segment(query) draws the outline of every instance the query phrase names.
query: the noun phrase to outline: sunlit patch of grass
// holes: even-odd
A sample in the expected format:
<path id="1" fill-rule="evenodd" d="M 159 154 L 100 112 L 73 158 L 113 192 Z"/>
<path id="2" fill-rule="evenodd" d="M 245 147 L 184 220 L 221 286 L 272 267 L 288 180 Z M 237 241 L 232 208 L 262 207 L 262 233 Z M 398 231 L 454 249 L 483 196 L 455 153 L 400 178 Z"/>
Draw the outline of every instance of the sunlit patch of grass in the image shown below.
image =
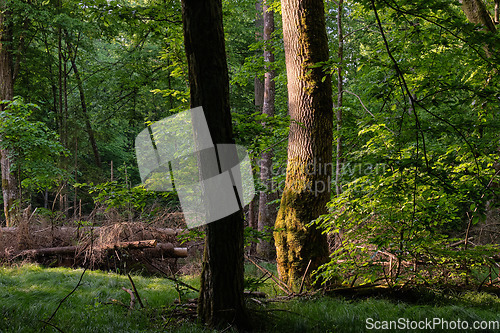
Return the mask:
<path id="1" fill-rule="evenodd" d="M 128 332 L 141 332 L 162 331 L 163 320 L 156 316 L 158 309 L 169 306 L 178 295 L 174 282 L 159 278 L 147 278 L 139 276 L 133 276 L 133 280 L 145 305 L 145 309 L 140 309 L 137 304 L 135 311 L 130 311 L 126 308 L 117 304 L 113 299 L 129 306 L 130 296 L 120 288 L 131 288 L 130 282 L 126 276 L 97 271 L 86 271 L 81 283 L 77 290 L 63 303 L 51 323 L 65 332 L 99 332 L 103 331 Z M 39 332 L 45 325 L 42 321 L 48 319 L 57 307 L 60 301 L 77 285 L 83 270 L 72 270 L 65 268 L 44 268 L 34 265 L 27 265 L 16 268 L 0 268 L 0 332 Z M 48 326 L 45 332 L 51 332 L 56 330 Z M 193 292 L 185 296 L 194 297 Z"/>

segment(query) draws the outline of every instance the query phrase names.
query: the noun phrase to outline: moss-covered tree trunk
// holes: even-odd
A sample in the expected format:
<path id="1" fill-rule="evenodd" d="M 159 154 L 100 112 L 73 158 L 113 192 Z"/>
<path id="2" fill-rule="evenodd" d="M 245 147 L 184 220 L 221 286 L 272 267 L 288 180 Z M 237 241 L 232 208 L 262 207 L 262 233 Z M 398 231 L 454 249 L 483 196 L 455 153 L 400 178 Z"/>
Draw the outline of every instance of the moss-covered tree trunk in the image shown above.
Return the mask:
<path id="1" fill-rule="evenodd" d="M 5 1 L 0 0 L 0 100 L 12 100 L 14 94 L 13 90 L 14 86 L 12 46 L 13 41 L 12 32 L 7 21 L 8 12 Z M 2 179 L 2 191 L 4 207 L 4 212 L 6 220 L 6 225 L 9 226 L 13 223 L 17 214 L 17 208 L 14 203 L 18 199 L 19 193 L 15 173 L 12 169 L 12 162 L 9 156 L 9 152 L 4 149 L 0 149 L 0 159 Z M 4 109 L 5 105 L 0 105 L 0 112 Z"/>
<path id="2" fill-rule="evenodd" d="M 213 143 L 234 143 L 232 135 L 232 126 L 229 101 L 229 83 L 224 41 L 221 0 L 183 0 L 182 4 L 185 41 L 185 46 L 189 69 L 189 78 L 192 107 L 203 107 Z M 238 212 L 206 226 L 206 234 L 200 293 L 198 301 L 198 315 L 201 321 L 211 326 L 226 326 L 230 324 L 238 327 L 246 326 L 247 322 L 243 290 L 244 271 L 243 232 L 244 228 L 242 212 Z"/>
<path id="3" fill-rule="evenodd" d="M 332 148 L 333 110 L 331 77 L 325 74 L 321 67 L 311 67 L 328 59 L 328 48 L 325 24 L 324 5 L 322 0 L 281 0 L 288 87 L 289 111 L 291 119 L 288 148 L 288 160 L 286 181 L 276 222 L 275 242 L 277 249 L 278 270 L 281 278 L 288 284 L 295 288 L 301 283 L 302 277 L 306 275 L 306 282 L 310 283 L 308 274 L 328 259 L 327 237 L 314 227 L 307 226 L 310 222 L 326 212 L 326 203 L 330 200 L 332 167 Z"/>

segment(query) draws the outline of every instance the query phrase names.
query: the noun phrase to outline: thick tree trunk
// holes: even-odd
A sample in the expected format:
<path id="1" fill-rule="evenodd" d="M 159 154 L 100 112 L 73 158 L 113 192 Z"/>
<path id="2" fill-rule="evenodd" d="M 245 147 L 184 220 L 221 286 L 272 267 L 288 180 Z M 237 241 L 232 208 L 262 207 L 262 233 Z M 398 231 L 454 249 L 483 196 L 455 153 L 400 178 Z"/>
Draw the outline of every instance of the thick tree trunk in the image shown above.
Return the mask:
<path id="1" fill-rule="evenodd" d="M 192 107 L 203 106 L 209 130 L 214 144 L 227 143 L 233 143 L 231 118 L 229 100 L 229 84 L 222 19 L 222 5 L 221 0 L 183 0 L 182 5 L 185 46 L 189 70 L 189 78 Z M 200 295 L 198 301 L 198 313 L 199 319 L 210 326 L 218 326 L 230 324 L 240 327 L 247 325 L 247 317 L 245 307 L 243 290 L 244 266 L 243 232 L 244 228 L 242 211 L 206 225 L 206 233 L 204 255 L 202 267 Z"/>
<path id="2" fill-rule="evenodd" d="M 275 110 L 275 71 L 272 67 L 274 64 L 274 55 L 272 51 L 270 43 L 274 29 L 274 13 L 270 10 L 266 0 L 263 7 L 263 19 L 264 23 L 263 30 L 263 39 L 265 43 L 264 54 L 264 58 L 266 69 L 264 84 L 263 105 L 262 113 L 268 116 L 274 116 Z M 273 166 L 272 161 L 274 154 L 272 148 L 261 154 L 260 169 L 260 179 L 266 190 L 260 192 L 259 199 L 258 230 L 263 232 L 266 228 L 273 228 L 276 218 L 276 206 L 268 204 L 277 198 L 276 193 L 271 193 L 272 187 L 272 170 Z M 270 260 L 275 260 L 275 251 L 274 242 L 262 240 L 257 247 L 257 254 L 261 257 Z"/>
<path id="3" fill-rule="evenodd" d="M 282 0 L 281 4 L 288 85 L 289 111 L 292 122 L 290 126 L 286 182 L 276 223 L 275 241 L 277 249 L 278 270 L 281 278 L 289 285 L 294 288 L 300 284 L 303 276 L 307 276 L 305 282 L 310 285 L 309 273 L 328 260 L 328 249 L 326 237 L 317 227 L 307 225 L 322 214 L 326 213 L 326 203 L 330 200 L 332 167 L 333 111 L 331 77 L 325 74 L 322 68 L 311 68 L 315 63 L 327 61 L 329 54 L 325 23 L 323 0 Z"/>
<path id="4" fill-rule="evenodd" d="M 14 95 L 14 81 L 12 65 L 13 63 L 13 57 L 11 48 L 13 40 L 12 31 L 6 22 L 8 12 L 4 1 L 0 0 L 0 100 L 12 100 Z M 16 206 L 16 201 L 19 197 L 19 193 L 14 170 L 12 170 L 12 163 L 7 150 L 2 149 L 0 152 L 0 158 L 2 181 L 2 190 L 4 206 L 4 212 L 6 220 L 6 225 L 9 226 L 13 224 L 18 213 L 18 209 Z M 0 111 L 4 111 L 5 105 L 0 105 Z"/>

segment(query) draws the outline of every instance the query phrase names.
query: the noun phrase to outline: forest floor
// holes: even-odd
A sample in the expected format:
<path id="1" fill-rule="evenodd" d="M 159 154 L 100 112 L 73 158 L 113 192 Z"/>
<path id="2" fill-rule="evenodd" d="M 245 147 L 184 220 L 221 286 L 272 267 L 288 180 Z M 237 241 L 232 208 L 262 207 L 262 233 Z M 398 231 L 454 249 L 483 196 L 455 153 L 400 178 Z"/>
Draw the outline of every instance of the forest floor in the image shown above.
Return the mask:
<path id="1" fill-rule="evenodd" d="M 182 332 L 213 332 L 196 323 L 193 315 L 195 310 L 189 300 L 196 297 L 196 293 L 178 283 L 161 277 L 132 275 L 132 280 L 142 301 L 143 308 L 137 298 L 131 303 L 132 284 L 127 276 L 114 273 L 57 267 L 48 269 L 33 263 L 0 268 L 0 332 Z M 259 287 L 272 299 L 248 298 L 248 304 L 256 332 L 360 332 L 369 331 L 418 332 L 494 332 L 499 331 L 491 326 L 500 323 L 500 299 L 495 295 L 483 292 L 459 291 L 442 293 L 428 291 L 419 298 L 388 298 L 381 296 L 355 298 L 340 296 L 314 295 L 295 297 L 283 297 L 272 282 L 268 281 Z M 198 275 L 185 275 L 179 279 L 195 288 L 199 287 Z M 252 266 L 247 266 L 246 279 L 259 278 L 261 274 Z M 390 330 L 377 330 L 385 325 L 395 328 Z M 224 332 L 232 332 L 234 328 L 228 327 Z M 274 271 L 270 263 L 267 268 Z"/>

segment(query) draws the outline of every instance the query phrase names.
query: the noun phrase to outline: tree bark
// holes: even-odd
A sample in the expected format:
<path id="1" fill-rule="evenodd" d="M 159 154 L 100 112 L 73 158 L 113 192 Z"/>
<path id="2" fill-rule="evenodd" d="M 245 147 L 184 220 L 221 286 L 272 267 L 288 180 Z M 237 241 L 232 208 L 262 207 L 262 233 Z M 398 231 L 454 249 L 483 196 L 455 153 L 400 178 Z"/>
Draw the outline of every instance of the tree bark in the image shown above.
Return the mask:
<path id="1" fill-rule="evenodd" d="M 182 9 L 185 45 L 188 63 L 191 100 L 191 107 L 203 106 L 209 130 L 214 144 L 227 143 L 234 143 L 229 101 L 229 83 L 222 18 L 222 0 L 182 0 Z M 198 315 L 200 320 L 210 326 L 215 327 L 229 324 L 244 328 L 248 323 L 243 294 L 244 266 L 243 232 L 244 228 L 242 211 L 206 225 L 206 233 L 204 255 L 202 267 L 200 293 L 198 303 Z"/>
<path id="2" fill-rule="evenodd" d="M 310 66 L 328 60 L 329 55 L 323 0 L 281 0 L 284 40 L 288 85 L 289 112 L 292 121 L 290 127 L 288 149 L 288 160 L 286 181 L 276 222 L 275 242 L 277 249 L 277 259 L 279 276 L 292 288 L 297 288 L 305 275 L 307 284 L 311 284 L 310 273 L 329 258 L 326 236 L 314 226 L 307 225 L 326 211 L 326 203 L 330 200 L 332 167 L 333 113 L 332 90 L 331 77 L 320 68 Z"/>
<path id="3" fill-rule="evenodd" d="M 177 248 L 171 243 L 157 243 L 156 240 L 146 240 L 142 241 L 120 242 L 116 244 L 111 244 L 99 250 L 133 250 L 142 249 L 145 255 L 146 255 L 150 258 L 166 257 L 171 258 L 184 258 L 188 256 L 187 248 Z M 17 257 L 36 256 L 70 255 L 72 255 L 86 249 L 84 247 L 76 246 L 65 246 L 61 247 L 55 247 L 35 249 L 25 250 L 18 254 Z"/>
<path id="4" fill-rule="evenodd" d="M 494 20 L 496 24 L 500 23 L 500 18 L 499 20 L 500 12 L 500 0 L 495 0 L 494 15 Z"/>
<path id="5" fill-rule="evenodd" d="M 263 106 L 264 100 L 264 81 L 260 77 L 260 73 L 254 77 L 254 97 L 255 113 L 262 113 Z M 257 42 L 261 42 L 263 38 L 263 29 L 264 25 L 262 7 L 262 0 L 258 0 L 255 4 L 256 14 L 255 27 L 256 25 L 256 33 L 255 37 Z M 258 231 L 259 196 L 255 196 L 250 203 L 248 209 L 249 209 L 248 222 L 250 227 Z M 257 245 L 254 243 L 252 243 L 249 250 L 251 254 L 256 254 L 257 249 Z M 255 158 L 252 161 L 252 165 L 258 162 Z M 260 53 L 260 49 L 257 53 L 257 57 Z"/>
<path id="6" fill-rule="evenodd" d="M 7 22 L 8 18 L 8 10 L 5 1 L 0 0 L 0 100 L 12 100 L 14 95 L 13 57 L 12 50 L 13 37 L 11 28 Z M 19 197 L 19 192 L 16 179 L 15 172 L 12 167 L 12 161 L 9 156 L 9 151 L 5 149 L 0 149 L 0 158 L 2 181 L 2 191 L 4 206 L 4 211 L 7 227 L 12 226 L 19 211 L 15 204 Z M 0 111 L 4 111 L 5 105 L 0 104 Z"/>
<path id="7" fill-rule="evenodd" d="M 495 24 L 490 15 L 485 5 L 482 0 L 462 0 L 462 9 L 465 14 L 467 18 L 471 23 L 483 25 L 486 28 L 491 32 L 496 32 Z"/>
<path id="8" fill-rule="evenodd" d="M 337 25 L 338 47 L 337 55 L 339 60 L 337 71 L 337 110 L 336 114 L 337 126 L 337 136 L 336 159 L 336 194 L 339 195 L 342 193 L 341 175 L 343 162 L 343 138 L 341 133 L 343 112 L 342 110 L 343 102 L 343 37 L 342 17 L 343 5 L 343 0 L 338 0 Z"/>
<path id="9" fill-rule="evenodd" d="M 262 113 L 268 116 L 274 116 L 275 110 L 275 71 L 272 67 L 274 64 L 274 55 L 271 48 L 272 33 L 274 32 L 274 13 L 270 10 L 266 0 L 263 6 L 263 18 L 264 24 L 263 28 L 264 52 L 264 58 L 266 69 L 264 84 L 263 104 Z M 273 150 L 270 149 L 262 153 L 260 164 L 260 179 L 266 190 L 260 192 L 259 197 L 258 231 L 263 231 L 267 228 L 273 228 L 276 218 L 276 206 L 268 204 L 277 198 L 277 194 L 270 192 L 272 189 L 272 170 L 273 166 L 272 161 L 274 154 Z M 274 260 L 276 255 L 275 251 L 274 242 L 261 240 L 257 247 L 257 254 L 261 257 L 270 260 Z"/>
<path id="10" fill-rule="evenodd" d="M 499 1 L 495 0 L 495 17 L 494 22 L 491 17 L 482 0 L 462 0 L 462 9 L 468 20 L 472 23 L 481 25 L 486 28 L 489 32 L 493 34 L 497 33 L 495 22 L 498 22 Z M 500 213 L 500 209 L 496 208 L 499 196 L 495 195 L 493 201 L 487 203 L 487 215 L 496 216 Z M 488 44 L 484 46 L 487 58 L 491 58 L 492 52 L 495 52 L 498 47 L 497 45 Z M 493 168 L 497 177 L 500 170 L 500 145 L 497 149 L 498 154 L 497 155 L 498 159 L 496 163 L 494 163 Z M 500 183 L 497 181 L 493 181 L 490 188 L 495 189 L 500 188 Z M 497 74 L 497 70 L 494 70 L 488 74 L 490 77 Z M 489 77 L 485 82 L 485 86 L 489 85 L 490 79 Z"/>

